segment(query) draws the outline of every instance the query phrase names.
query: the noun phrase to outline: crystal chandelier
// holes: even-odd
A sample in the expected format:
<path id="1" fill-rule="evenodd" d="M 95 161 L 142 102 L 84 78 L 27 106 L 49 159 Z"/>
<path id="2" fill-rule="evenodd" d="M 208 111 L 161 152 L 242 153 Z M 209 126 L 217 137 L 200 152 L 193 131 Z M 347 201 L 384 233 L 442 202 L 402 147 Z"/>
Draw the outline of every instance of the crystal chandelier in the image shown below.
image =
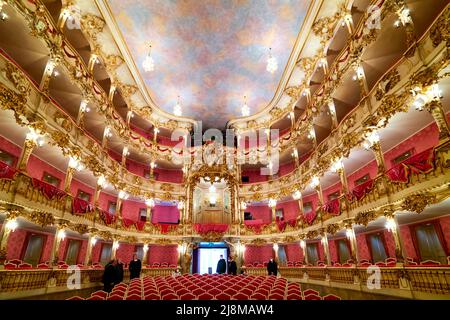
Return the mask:
<path id="1" fill-rule="evenodd" d="M 266 69 L 268 72 L 273 74 L 278 68 L 278 64 L 276 58 L 272 56 L 271 49 L 270 47 L 269 50 L 269 57 L 267 61 L 267 65 Z"/>
<path id="2" fill-rule="evenodd" d="M 245 117 L 250 115 L 250 110 L 247 104 L 247 100 L 245 95 L 244 98 L 244 104 L 241 109 L 242 115 L 243 116 Z"/>
<path id="3" fill-rule="evenodd" d="M 178 96 L 177 103 L 174 107 L 174 114 L 177 116 L 181 116 L 182 114 L 182 109 L 180 103 L 180 96 Z"/>
<path id="4" fill-rule="evenodd" d="M 152 46 L 150 44 L 149 52 L 145 59 L 143 63 L 143 67 L 145 72 L 150 72 L 154 70 L 154 61 L 152 57 L 151 56 L 151 48 Z"/>

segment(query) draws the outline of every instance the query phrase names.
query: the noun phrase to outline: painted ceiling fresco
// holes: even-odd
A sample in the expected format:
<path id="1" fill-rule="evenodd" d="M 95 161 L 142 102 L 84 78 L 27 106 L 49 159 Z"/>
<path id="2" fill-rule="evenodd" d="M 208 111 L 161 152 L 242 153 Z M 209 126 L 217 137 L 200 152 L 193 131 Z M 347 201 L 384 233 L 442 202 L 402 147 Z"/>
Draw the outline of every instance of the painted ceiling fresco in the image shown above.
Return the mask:
<path id="1" fill-rule="evenodd" d="M 245 96 L 252 115 L 269 104 L 274 95 L 302 24 L 309 2 L 305 0 L 139 0 L 108 0 L 111 10 L 127 45 L 154 102 L 167 112 L 172 113 L 179 95 L 184 116 L 188 116 L 203 121 L 203 128 L 224 128 L 228 120 L 241 116 L 241 108 Z M 154 72 L 144 72 L 142 64 L 148 52 L 148 43 L 152 44 L 152 57 L 155 63 Z M 265 71 L 270 47 L 278 62 L 278 70 L 272 74 Z"/>

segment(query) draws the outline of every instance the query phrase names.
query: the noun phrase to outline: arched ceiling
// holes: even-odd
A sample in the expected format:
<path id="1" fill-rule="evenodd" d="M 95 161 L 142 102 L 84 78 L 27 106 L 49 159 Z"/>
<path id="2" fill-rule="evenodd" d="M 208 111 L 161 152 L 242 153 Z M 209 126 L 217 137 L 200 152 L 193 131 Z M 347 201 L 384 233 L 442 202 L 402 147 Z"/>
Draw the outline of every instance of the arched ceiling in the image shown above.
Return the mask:
<path id="1" fill-rule="evenodd" d="M 166 112 L 172 113 L 179 94 L 184 116 L 203 121 L 203 129 L 214 127 L 222 129 L 229 120 L 241 116 L 241 107 L 243 103 L 243 96 L 247 95 L 247 102 L 252 114 L 261 110 L 269 104 L 273 98 L 298 35 L 310 2 L 306 0 L 273 0 L 269 1 L 253 0 L 207 0 L 203 1 L 193 0 L 178 1 L 158 0 L 108 0 L 110 10 L 138 70 L 145 83 L 153 101 Z M 152 57 L 155 62 L 155 70 L 151 72 L 144 72 L 142 64 L 148 52 L 148 45 L 151 41 L 152 47 Z M 278 62 L 278 70 L 273 74 L 266 71 L 266 64 L 269 54 L 269 46 Z"/>

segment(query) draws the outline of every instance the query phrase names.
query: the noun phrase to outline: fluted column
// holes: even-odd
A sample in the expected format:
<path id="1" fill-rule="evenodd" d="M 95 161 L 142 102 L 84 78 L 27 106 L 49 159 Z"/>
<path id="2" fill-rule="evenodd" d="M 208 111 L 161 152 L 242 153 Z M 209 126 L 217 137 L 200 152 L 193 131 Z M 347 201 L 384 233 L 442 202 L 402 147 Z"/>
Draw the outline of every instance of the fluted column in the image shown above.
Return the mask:
<path id="1" fill-rule="evenodd" d="M 51 254 L 50 259 L 50 265 L 53 266 L 57 265 L 58 260 L 61 241 L 65 238 L 65 230 L 67 227 L 67 223 L 65 222 L 59 222 L 57 226 L 53 242 Z"/>
<path id="2" fill-rule="evenodd" d="M 97 242 L 96 234 L 98 230 L 94 228 L 90 228 L 92 229 L 89 229 L 89 233 L 87 247 L 86 255 L 84 261 L 84 265 L 89 266 L 87 265 L 92 265 L 92 254 L 93 248 Z"/>
<path id="3" fill-rule="evenodd" d="M 6 217 L 1 227 L 0 234 L 0 267 L 3 265 L 7 255 L 7 246 L 10 234 L 15 231 L 18 225 L 16 220 L 20 213 L 19 211 L 11 210 L 6 213 Z"/>
<path id="4" fill-rule="evenodd" d="M 352 259 L 356 265 L 360 260 L 359 257 L 359 254 L 357 246 L 356 235 L 354 230 L 353 221 L 352 219 L 347 219 L 343 221 L 346 229 L 346 236 L 350 243 L 351 249 L 351 255 Z"/>
<path id="5" fill-rule="evenodd" d="M 370 148 L 373 152 L 377 163 L 378 171 L 378 176 L 381 175 L 383 175 L 386 170 L 384 155 L 383 154 L 380 143 L 379 141 L 375 141 Z"/>
<path id="6" fill-rule="evenodd" d="M 400 231 L 397 216 L 394 212 L 390 211 L 385 211 L 384 216 L 385 214 L 386 220 L 386 226 L 388 230 L 392 233 L 394 239 L 395 245 L 395 253 L 398 265 L 399 264 L 403 264 L 406 259 L 406 255 L 402 242 L 400 235 Z"/>
<path id="7" fill-rule="evenodd" d="M 74 173 L 75 173 L 75 168 L 73 168 L 69 166 L 67 169 L 65 177 L 64 186 L 64 191 L 68 193 L 70 193 L 70 188 Z"/>
<path id="8" fill-rule="evenodd" d="M 329 250 L 329 246 L 328 239 L 326 231 L 326 229 L 322 228 L 321 230 L 320 228 L 321 239 L 321 243 L 323 247 L 326 263 L 329 267 L 331 264 L 331 258 Z"/>

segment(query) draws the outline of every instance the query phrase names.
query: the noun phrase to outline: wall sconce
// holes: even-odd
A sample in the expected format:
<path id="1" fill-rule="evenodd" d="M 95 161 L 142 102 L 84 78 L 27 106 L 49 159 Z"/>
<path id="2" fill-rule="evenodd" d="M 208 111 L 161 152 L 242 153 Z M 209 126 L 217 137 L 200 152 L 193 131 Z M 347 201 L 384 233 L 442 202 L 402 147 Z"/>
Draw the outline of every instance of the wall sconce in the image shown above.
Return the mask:
<path id="1" fill-rule="evenodd" d="M 367 150 L 368 150 L 374 145 L 380 141 L 380 139 L 378 134 L 376 131 L 372 131 L 367 137 L 363 145 L 363 147 Z"/>
<path id="2" fill-rule="evenodd" d="M 128 193 L 124 192 L 126 191 L 120 190 L 118 195 L 119 199 L 126 200 L 130 197 L 129 196 Z"/>
<path id="3" fill-rule="evenodd" d="M 130 153 L 128 147 L 125 146 L 123 149 L 123 156 L 126 157 L 130 155 Z"/>
<path id="4" fill-rule="evenodd" d="M 33 128 L 29 128 L 30 131 L 28 132 L 26 136 L 26 140 L 33 141 L 37 146 L 42 147 L 44 144 L 44 137 L 34 129 Z"/>
<path id="5" fill-rule="evenodd" d="M 331 169 L 334 172 L 339 172 L 344 168 L 343 164 L 342 159 L 339 159 L 333 163 Z"/>
<path id="6" fill-rule="evenodd" d="M 386 220 L 385 226 L 388 231 L 391 232 L 396 231 L 396 225 L 395 221 L 393 217 L 387 217 Z"/>
<path id="7" fill-rule="evenodd" d="M 80 112 L 82 113 L 86 113 L 90 112 L 90 108 L 86 105 L 88 105 L 88 101 L 86 100 L 82 100 L 80 103 Z"/>
<path id="8" fill-rule="evenodd" d="M 270 198 L 268 202 L 268 206 L 272 208 L 276 207 L 277 203 L 277 200 L 272 198 Z"/>
<path id="9" fill-rule="evenodd" d="M 440 100 L 442 97 L 442 93 L 437 83 L 432 85 L 425 88 L 423 88 L 417 87 L 411 90 L 414 99 L 413 105 L 417 111 L 422 111 L 424 106 L 430 102 L 433 101 Z"/>
<path id="10" fill-rule="evenodd" d="M 317 176 L 313 176 L 311 180 L 310 186 L 314 189 L 318 187 L 320 183 L 320 181 L 318 177 Z"/>
<path id="11" fill-rule="evenodd" d="M 66 233 L 65 233 L 64 229 L 60 229 L 57 234 L 57 236 L 58 240 L 62 240 L 66 237 Z"/>
<path id="12" fill-rule="evenodd" d="M 274 244 L 273 245 L 273 249 L 276 251 L 278 251 L 279 247 L 280 246 L 276 243 Z"/>
<path id="13" fill-rule="evenodd" d="M 310 129 L 307 137 L 312 140 L 313 139 L 316 137 L 314 128 L 312 125 L 311 129 Z"/>
<path id="14" fill-rule="evenodd" d="M 13 220 L 8 220 L 5 225 L 5 227 L 8 233 L 9 232 L 14 232 L 17 228 L 18 227 L 18 223 L 16 219 L 11 219 Z"/>
<path id="15" fill-rule="evenodd" d="M 118 249 L 120 245 L 118 241 L 114 241 L 112 246 L 113 250 L 117 250 Z"/>
<path id="16" fill-rule="evenodd" d="M 143 250 L 144 254 L 147 252 L 149 248 L 148 244 L 144 244 L 143 246 Z"/>
<path id="17" fill-rule="evenodd" d="M 104 176 L 100 176 L 97 181 L 97 185 L 103 189 L 107 186 L 107 184 L 106 180 Z"/>
<path id="18" fill-rule="evenodd" d="M 298 158 L 298 150 L 296 149 L 295 148 L 291 154 L 292 157 L 297 158 Z"/>
<path id="19" fill-rule="evenodd" d="M 76 171 L 80 171 L 84 169 L 84 165 L 78 161 L 78 160 L 73 157 L 70 157 L 69 160 L 69 165 L 68 163 L 69 168 L 75 169 Z"/>
<path id="20" fill-rule="evenodd" d="M 184 202 L 183 201 L 179 201 L 177 207 L 179 210 L 185 209 L 184 208 Z"/>
<path id="21" fill-rule="evenodd" d="M 410 12 L 408 8 L 403 8 L 397 12 L 399 19 L 395 21 L 394 26 L 398 28 L 401 25 L 405 26 L 407 24 L 412 22 L 411 15 L 410 17 Z"/>
<path id="22" fill-rule="evenodd" d="M 347 228 L 346 231 L 346 237 L 350 240 L 354 238 L 354 232 L 352 228 Z"/>
<path id="23" fill-rule="evenodd" d="M 104 132 L 104 137 L 108 138 L 112 137 L 112 132 L 110 127 L 108 126 L 106 126 Z"/>
<path id="24" fill-rule="evenodd" d="M 150 167 L 153 169 L 157 167 L 157 164 L 153 161 L 150 163 Z"/>
<path id="25" fill-rule="evenodd" d="M 335 105 L 333 101 L 330 101 L 328 104 L 328 108 L 331 115 L 335 115 L 336 114 Z"/>
<path id="26" fill-rule="evenodd" d="M 294 200 L 298 200 L 301 199 L 302 195 L 301 191 L 297 190 L 292 194 L 292 196 Z"/>
<path id="27" fill-rule="evenodd" d="M 94 245 L 96 244 L 98 239 L 96 238 L 98 237 L 93 237 L 93 239 L 92 237 L 90 241 L 92 246 L 96 246 Z"/>
<path id="28" fill-rule="evenodd" d="M 306 247 L 306 242 L 304 240 L 300 240 L 300 247 L 304 250 Z"/>
<path id="29" fill-rule="evenodd" d="M 242 210 L 246 210 L 247 208 L 247 203 L 244 201 L 242 201 L 241 204 L 241 208 Z"/>
<path id="30" fill-rule="evenodd" d="M 155 202 L 153 198 L 148 198 L 150 199 L 146 199 L 145 202 L 146 205 L 151 208 L 155 206 Z"/>

